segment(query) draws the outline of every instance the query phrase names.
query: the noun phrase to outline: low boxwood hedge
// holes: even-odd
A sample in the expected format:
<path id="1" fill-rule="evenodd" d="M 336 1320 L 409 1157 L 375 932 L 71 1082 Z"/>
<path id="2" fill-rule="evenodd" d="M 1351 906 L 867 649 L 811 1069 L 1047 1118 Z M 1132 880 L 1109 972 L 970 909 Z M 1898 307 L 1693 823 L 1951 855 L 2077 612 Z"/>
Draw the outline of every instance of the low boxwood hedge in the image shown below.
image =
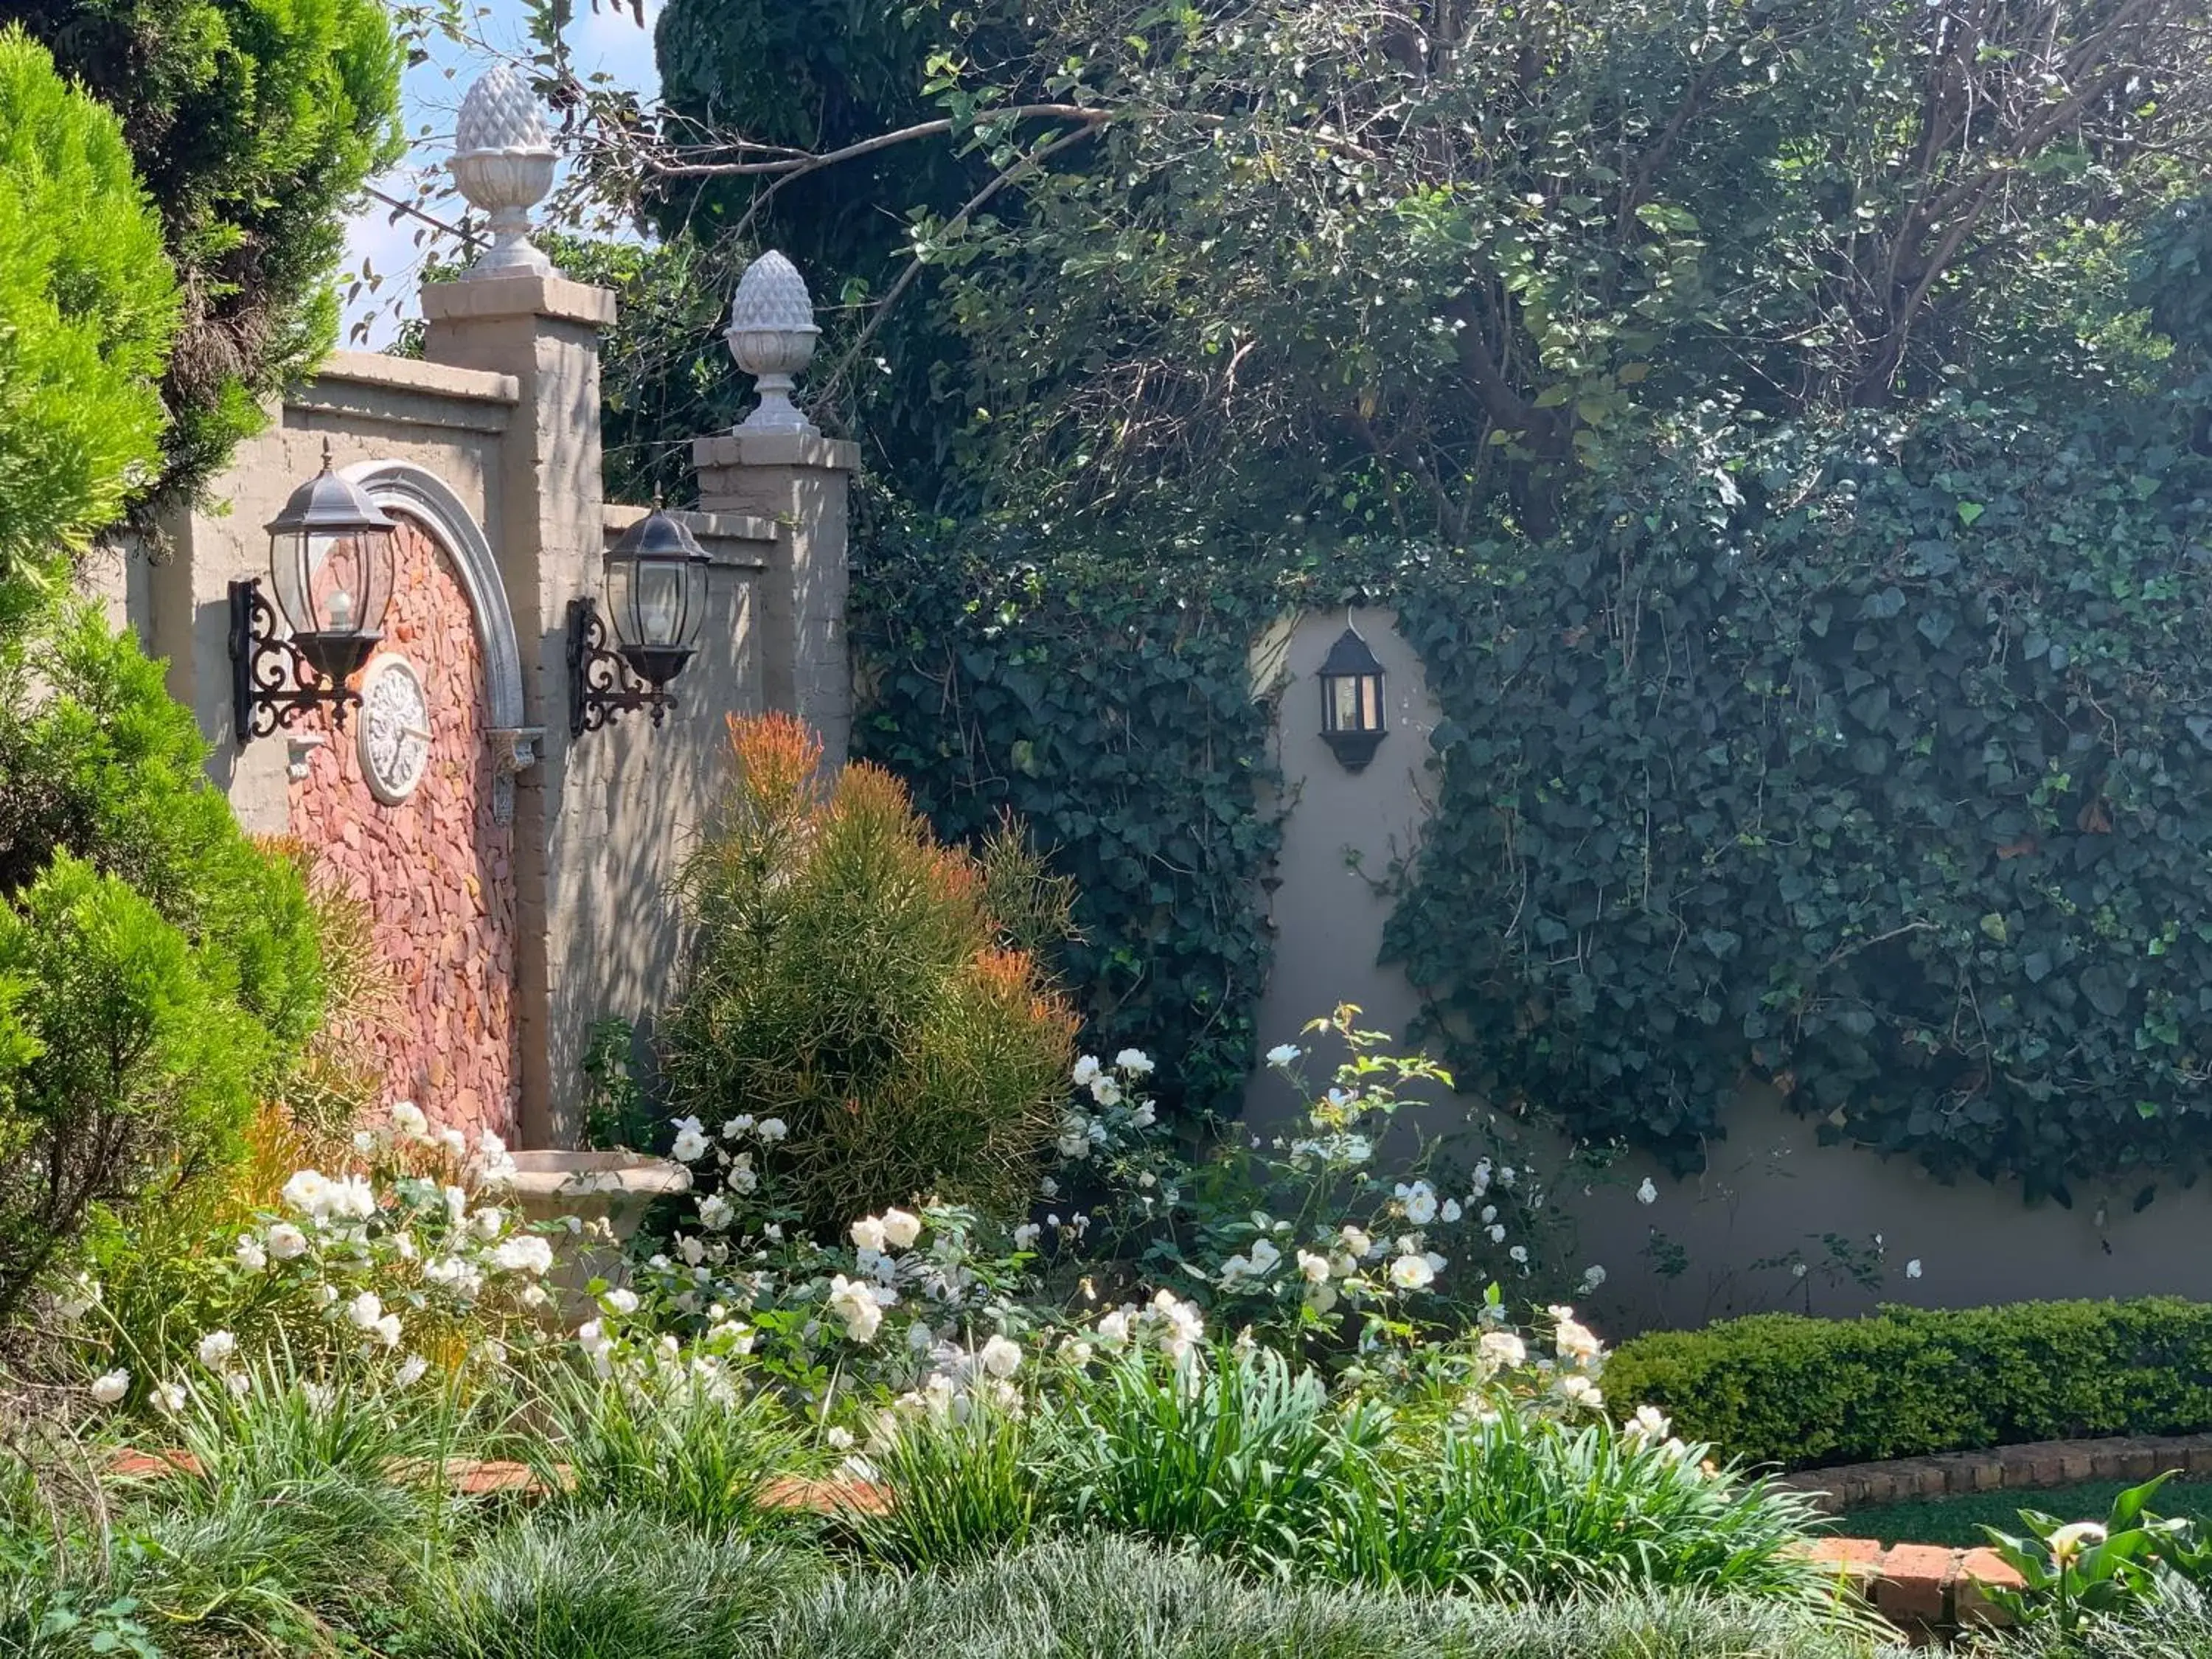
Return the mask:
<path id="1" fill-rule="evenodd" d="M 1954 1310 L 1887 1306 L 1862 1319 L 1829 1320 L 1775 1313 L 1721 1322 L 1700 1331 L 1654 1333 L 1624 1344 L 1607 1363 L 1604 1392 L 1624 1409 L 1648 1401 L 1667 1411 L 1684 1437 L 1713 1443 L 1725 1455 L 1803 1468 L 2062 1438 L 2190 1433 L 2212 1430 L 2212 1305 L 2168 1297 L 2123 1301 L 2036 1302 Z"/>

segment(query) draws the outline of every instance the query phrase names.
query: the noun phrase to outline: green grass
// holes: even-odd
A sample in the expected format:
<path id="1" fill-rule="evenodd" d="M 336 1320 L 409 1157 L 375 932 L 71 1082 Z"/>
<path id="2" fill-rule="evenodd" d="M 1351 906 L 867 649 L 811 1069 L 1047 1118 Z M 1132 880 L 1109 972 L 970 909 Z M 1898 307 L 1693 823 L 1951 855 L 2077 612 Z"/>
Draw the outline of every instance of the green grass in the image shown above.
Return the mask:
<path id="1" fill-rule="evenodd" d="M 2030 1508 L 2068 1520 L 2104 1518 L 2118 1494 L 2139 1482 L 2113 1480 L 2086 1483 L 2045 1490 L 2007 1490 L 1958 1495 L 1858 1509 L 1836 1517 L 1836 1529 L 1839 1535 L 1876 1538 L 1886 1544 L 1905 1542 L 1973 1547 L 1987 1542 L 1984 1525 L 2020 1534 L 2019 1510 Z M 2174 1480 L 2163 1488 L 2151 1507 L 2157 1514 L 2187 1516 L 2212 1528 L 2212 1482 Z"/>

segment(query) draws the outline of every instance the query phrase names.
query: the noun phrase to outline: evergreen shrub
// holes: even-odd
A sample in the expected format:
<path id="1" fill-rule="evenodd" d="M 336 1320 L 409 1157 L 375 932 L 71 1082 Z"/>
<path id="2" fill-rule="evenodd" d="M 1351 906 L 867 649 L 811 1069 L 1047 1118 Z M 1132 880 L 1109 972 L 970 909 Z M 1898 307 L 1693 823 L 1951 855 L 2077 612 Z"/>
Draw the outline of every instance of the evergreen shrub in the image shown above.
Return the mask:
<path id="1" fill-rule="evenodd" d="M 1620 1346 L 1607 1363 L 1605 1390 L 1614 1401 L 1657 1405 L 1687 1438 L 1711 1442 L 1728 1455 L 1798 1469 L 2072 1437 L 2183 1434 L 2212 1431 L 2212 1305 L 2166 1297 L 2122 1301 L 2033 1302 L 1959 1310 L 1887 1306 L 1866 1317 L 1839 1321 L 1774 1313 L 1721 1322 L 1699 1331 L 1652 1333 Z"/>
<path id="2" fill-rule="evenodd" d="M 691 935 L 684 984 L 663 1023 L 665 1078 L 675 1110 L 698 1117 L 710 1135 L 738 1115 L 781 1119 L 788 1133 L 774 1152 L 777 1186 L 810 1222 L 827 1228 L 923 1194 L 1001 1212 L 1027 1206 L 1053 1137 L 1073 1053 L 1074 1017 L 1030 954 L 1013 943 L 1035 925 L 1013 909 L 1053 908 L 1053 892 L 1032 887 L 1032 904 L 990 908 L 1009 866 L 1036 867 L 1017 842 L 1003 836 L 977 854 L 939 845 L 897 780 L 866 763 L 824 776 L 819 741 L 792 716 L 771 714 L 730 720 L 734 774 L 716 819 L 687 861 L 679 882 Z"/>

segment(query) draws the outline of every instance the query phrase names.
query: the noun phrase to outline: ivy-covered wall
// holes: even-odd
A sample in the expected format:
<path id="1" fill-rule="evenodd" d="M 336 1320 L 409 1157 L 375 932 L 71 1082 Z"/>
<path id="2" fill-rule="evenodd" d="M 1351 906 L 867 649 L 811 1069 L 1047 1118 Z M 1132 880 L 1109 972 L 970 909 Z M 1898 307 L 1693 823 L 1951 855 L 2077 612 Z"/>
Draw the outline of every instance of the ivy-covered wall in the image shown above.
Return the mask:
<path id="1" fill-rule="evenodd" d="M 1060 557 L 1048 580 L 1036 564 L 879 522 L 861 533 L 851 623 L 860 678 L 852 749 L 904 777 L 941 836 L 973 841 L 1012 811 L 1076 890 L 1075 920 L 1082 933 L 1058 952 L 1057 968 L 1087 1017 L 1086 1042 L 1103 1054 L 1133 1045 L 1159 1057 L 1162 1104 L 1191 1114 L 1234 1114 L 1255 1059 L 1254 1014 L 1269 967 L 1261 884 L 1278 844 L 1264 754 L 1268 709 L 1253 698 L 1248 652 L 1267 609 L 1261 587 L 1231 573 Z"/>
<path id="2" fill-rule="evenodd" d="M 1747 1079 L 1768 1084 L 1830 1138 L 1912 1156 L 1941 1178 L 2019 1176 L 2027 1196 L 2066 1199 L 2085 1177 L 2120 1178 L 2137 1204 L 2197 1175 L 2212 1140 L 2212 571 L 2204 456 L 2102 417 L 2057 419 L 1951 405 L 1902 430 L 1874 426 L 1815 441 L 1789 430 L 1716 449 L 1686 431 L 1674 455 L 1622 483 L 1571 545 L 1408 583 L 1401 611 L 1442 707 L 1436 818 L 1389 937 L 1464 1086 L 1556 1113 L 1579 1136 L 1651 1147 L 1680 1171 L 1698 1168 L 1730 1129 L 1727 1103 Z"/>

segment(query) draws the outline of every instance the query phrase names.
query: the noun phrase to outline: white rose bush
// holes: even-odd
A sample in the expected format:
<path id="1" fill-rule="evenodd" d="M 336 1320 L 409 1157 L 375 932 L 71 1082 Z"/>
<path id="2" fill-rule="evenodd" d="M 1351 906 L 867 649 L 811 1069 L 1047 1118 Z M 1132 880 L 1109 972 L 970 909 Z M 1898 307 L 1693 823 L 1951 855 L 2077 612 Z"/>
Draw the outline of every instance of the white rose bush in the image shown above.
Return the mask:
<path id="1" fill-rule="evenodd" d="M 78 1334 L 113 1360 L 93 1390 L 99 1404 L 115 1407 L 139 1394 L 159 1408 L 173 1411 L 196 1390 L 246 1391 L 270 1349 L 281 1349 L 286 1369 L 301 1375 L 380 1378 L 410 1387 L 430 1371 L 498 1363 L 547 1339 L 553 1242 L 499 1200 L 514 1164 L 498 1135 L 434 1129 L 417 1106 L 403 1101 L 391 1110 L 388 1127 L 356 1133 L 346 1168 L 299 1168 L 282 1184 L 278 1206 L 209 1243 L 214 1277 L 193 1310 L 205 1327 L 196 1333 L 164 1328 L 164 1352 L 131 1352 L 143 1339 L 93 1314 L 102 1306 L 96 1285 L 76 1298 Z"/>

